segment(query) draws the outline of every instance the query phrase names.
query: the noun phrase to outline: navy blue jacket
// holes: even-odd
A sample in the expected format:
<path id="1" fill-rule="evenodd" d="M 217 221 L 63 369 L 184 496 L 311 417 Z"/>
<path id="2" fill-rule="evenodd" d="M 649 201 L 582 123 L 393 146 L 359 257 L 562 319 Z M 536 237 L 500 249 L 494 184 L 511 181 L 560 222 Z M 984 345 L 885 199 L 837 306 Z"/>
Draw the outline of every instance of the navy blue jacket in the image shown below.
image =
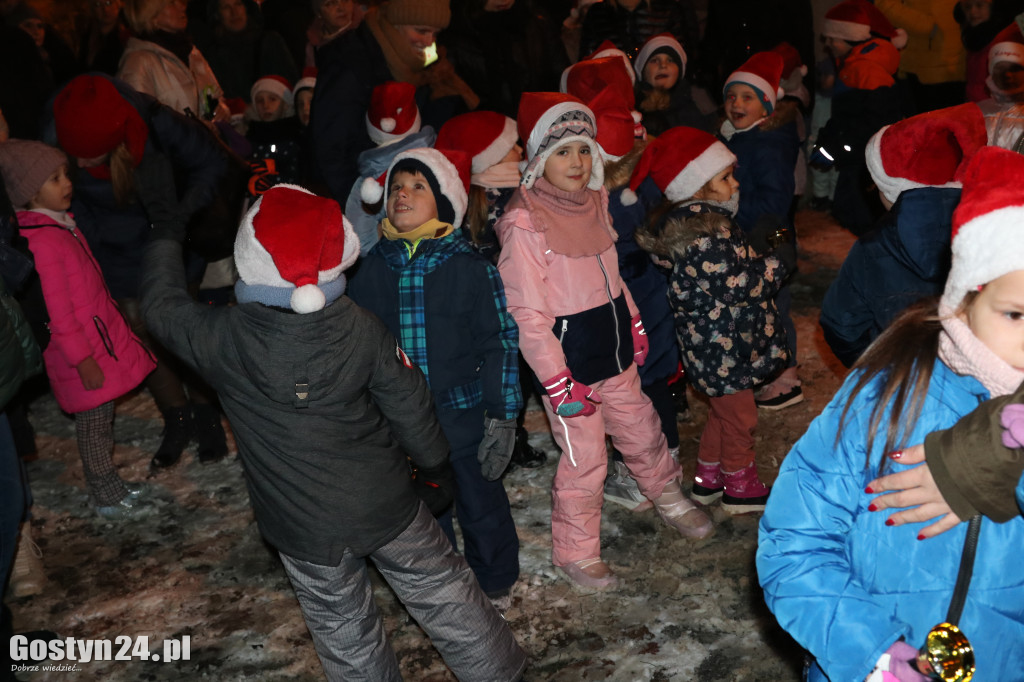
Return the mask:
<path id="1" fill-rule="evenodd" d="M 820 322 L 827 342 L 839 360 L 849 367 L 901 311 L 920 299 L 941 294 L 950 265 L 950 241 L 952 214 L 960 199 L 960 189 L 928 188 L 906 190 L 901 193 L 890 212 L 881 219 L 876 229 L 858 240 L 850 250 L 837 276 L 826 293 L 822 304 Z"/>
<path id="2" fill-rule="evenodd" d="M 794 172 L 800 144 L 795 118 L 776 122 L 771 117 L 761 125 L 747 131 L 735 133 L 730 140 L 721 140 L 737 156 L 737 164 L 734 175 L 740 186 L 740 202 L 735 221 L 743 231 L 749 233 L 760 220 L 770 220 L 778 226 L 792 227 L 789 217 L 789 210 L 794 196 L 795 184 Z"/>

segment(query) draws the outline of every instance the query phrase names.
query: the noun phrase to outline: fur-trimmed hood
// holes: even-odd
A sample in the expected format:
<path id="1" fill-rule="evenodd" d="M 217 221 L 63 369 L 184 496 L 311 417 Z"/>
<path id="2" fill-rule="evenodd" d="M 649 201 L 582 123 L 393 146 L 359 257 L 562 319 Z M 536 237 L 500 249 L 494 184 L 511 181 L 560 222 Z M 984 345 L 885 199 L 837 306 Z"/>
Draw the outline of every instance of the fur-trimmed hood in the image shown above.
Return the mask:
<path id="1" fill-rule="evenodd" d="M 796 120 L 800 113 L 798 101 L 782 99 L 777 104 L 772 115 L 766 118 L 760 125 L 760 129 L 765 132 L 778 129 Z"/>
<path id="2" fill-rule="evenodd" d="M 633 148 L 617 161 L 607 163 L 604 168 L 604 186 L 609 192 L 627 186 L 643 152 L 649 141 L 645 139 L 635 139 Z"/>
<path id="3" fill-rule="evenodd" d="M 675 258 L 683 255 L 688 247 L 697 239 L 717 232 L 730 231 L 733 227 L 732 220 L 727 216 L 717 212 L 691 213 L 686 208 L 692 201 L 675 205 L 659 218 L 655 212 L 653 220 L 641 230 L 637 230 L 636 240 L 643 249 L 662 258 Z"/>

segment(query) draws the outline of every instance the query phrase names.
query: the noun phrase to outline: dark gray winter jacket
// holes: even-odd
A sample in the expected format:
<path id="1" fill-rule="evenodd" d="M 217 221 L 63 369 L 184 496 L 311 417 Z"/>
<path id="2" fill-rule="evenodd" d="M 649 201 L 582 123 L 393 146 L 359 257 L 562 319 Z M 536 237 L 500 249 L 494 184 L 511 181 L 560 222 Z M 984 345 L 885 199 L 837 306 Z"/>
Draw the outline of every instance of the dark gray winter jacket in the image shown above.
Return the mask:
<path id="1" fill-rule="evenodd" d="M 218 393 L 232 427 L 245 470 L 250 496 L 261 533 L 275 548 L 294 558 L 321 565 L 337 565 L 346 547 L 359 556 L 372 552 L 406 530 L 420 503 L 413 490 L 406 455 L 423 468 L 438 466 L 448 455 L 448 445 L 436 420 L 430 392 L 420 370 L 404 362 L 395 339 L 378 319 L 344 296 L 316 313 L 295 314 L 253 303 L 216 309 L 195 303 L 186 293 L 179 243 L 156 239 L 146 248 L 141 302 L 146 323 L 155 338 L 197 370 Z"/>

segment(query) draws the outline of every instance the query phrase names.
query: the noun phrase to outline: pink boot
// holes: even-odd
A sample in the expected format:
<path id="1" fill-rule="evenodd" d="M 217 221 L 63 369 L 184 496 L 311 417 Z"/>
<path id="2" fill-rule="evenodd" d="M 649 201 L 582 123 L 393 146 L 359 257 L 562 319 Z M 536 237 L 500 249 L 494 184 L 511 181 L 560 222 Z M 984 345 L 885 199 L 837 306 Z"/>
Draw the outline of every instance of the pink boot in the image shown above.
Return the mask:
<path id="1" fill-rule="evenodd" d="M 719 463 L 708 463 L 698 459 L 697 469 L 690 498 L 703 505 L 709 505 L 722 497 L 724 490 L 724 480 Z"/>
<path id="2" fill-rule="evenodd" d="M 724 479 L 724 494 L 722 498 L 722 509 L 731 514 L 740 514 L 764 511 L 771 490 L 759 480 L 755 464 L 753 462 L 737 472 L 721 472 Z"/>
<path id="3" fill-rule="evenodd" d="M 618 586 L 618 579 L 608 566 L 598 557 L 573 562 L 557 567 L 573 584 L 574 589 L 587 592 L 611 590 Z"/>
<path id="4" fill-rule="evenodd" d="M 665 523 L 675 529 L 685 537 L 700 539 L 709 535 L 714 528 L 711 519 L 684 495 L 678 482 L 673 480 L 666 485 L 662 493 L 657 499 L 653 500 L 656 511 Z"/>

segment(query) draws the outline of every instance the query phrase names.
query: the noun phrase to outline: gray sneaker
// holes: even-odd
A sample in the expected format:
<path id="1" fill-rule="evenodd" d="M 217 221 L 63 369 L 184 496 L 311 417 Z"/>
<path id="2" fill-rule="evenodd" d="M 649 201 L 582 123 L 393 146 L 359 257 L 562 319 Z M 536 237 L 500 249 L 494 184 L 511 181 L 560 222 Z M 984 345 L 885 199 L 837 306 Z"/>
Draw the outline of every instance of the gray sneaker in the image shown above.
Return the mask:
<path id="1" fill-rule="evenodd" d="M 652 508 L 653 504 L 640 492 L 637 483 L 630 475 L 628 469 L 622 461 L 614 461 L 613 466 L 609 468 L 608 475 L 605 482 L 603 495 L 605 500 L 618 504 L 634 512 L 640 512 Z"/>

